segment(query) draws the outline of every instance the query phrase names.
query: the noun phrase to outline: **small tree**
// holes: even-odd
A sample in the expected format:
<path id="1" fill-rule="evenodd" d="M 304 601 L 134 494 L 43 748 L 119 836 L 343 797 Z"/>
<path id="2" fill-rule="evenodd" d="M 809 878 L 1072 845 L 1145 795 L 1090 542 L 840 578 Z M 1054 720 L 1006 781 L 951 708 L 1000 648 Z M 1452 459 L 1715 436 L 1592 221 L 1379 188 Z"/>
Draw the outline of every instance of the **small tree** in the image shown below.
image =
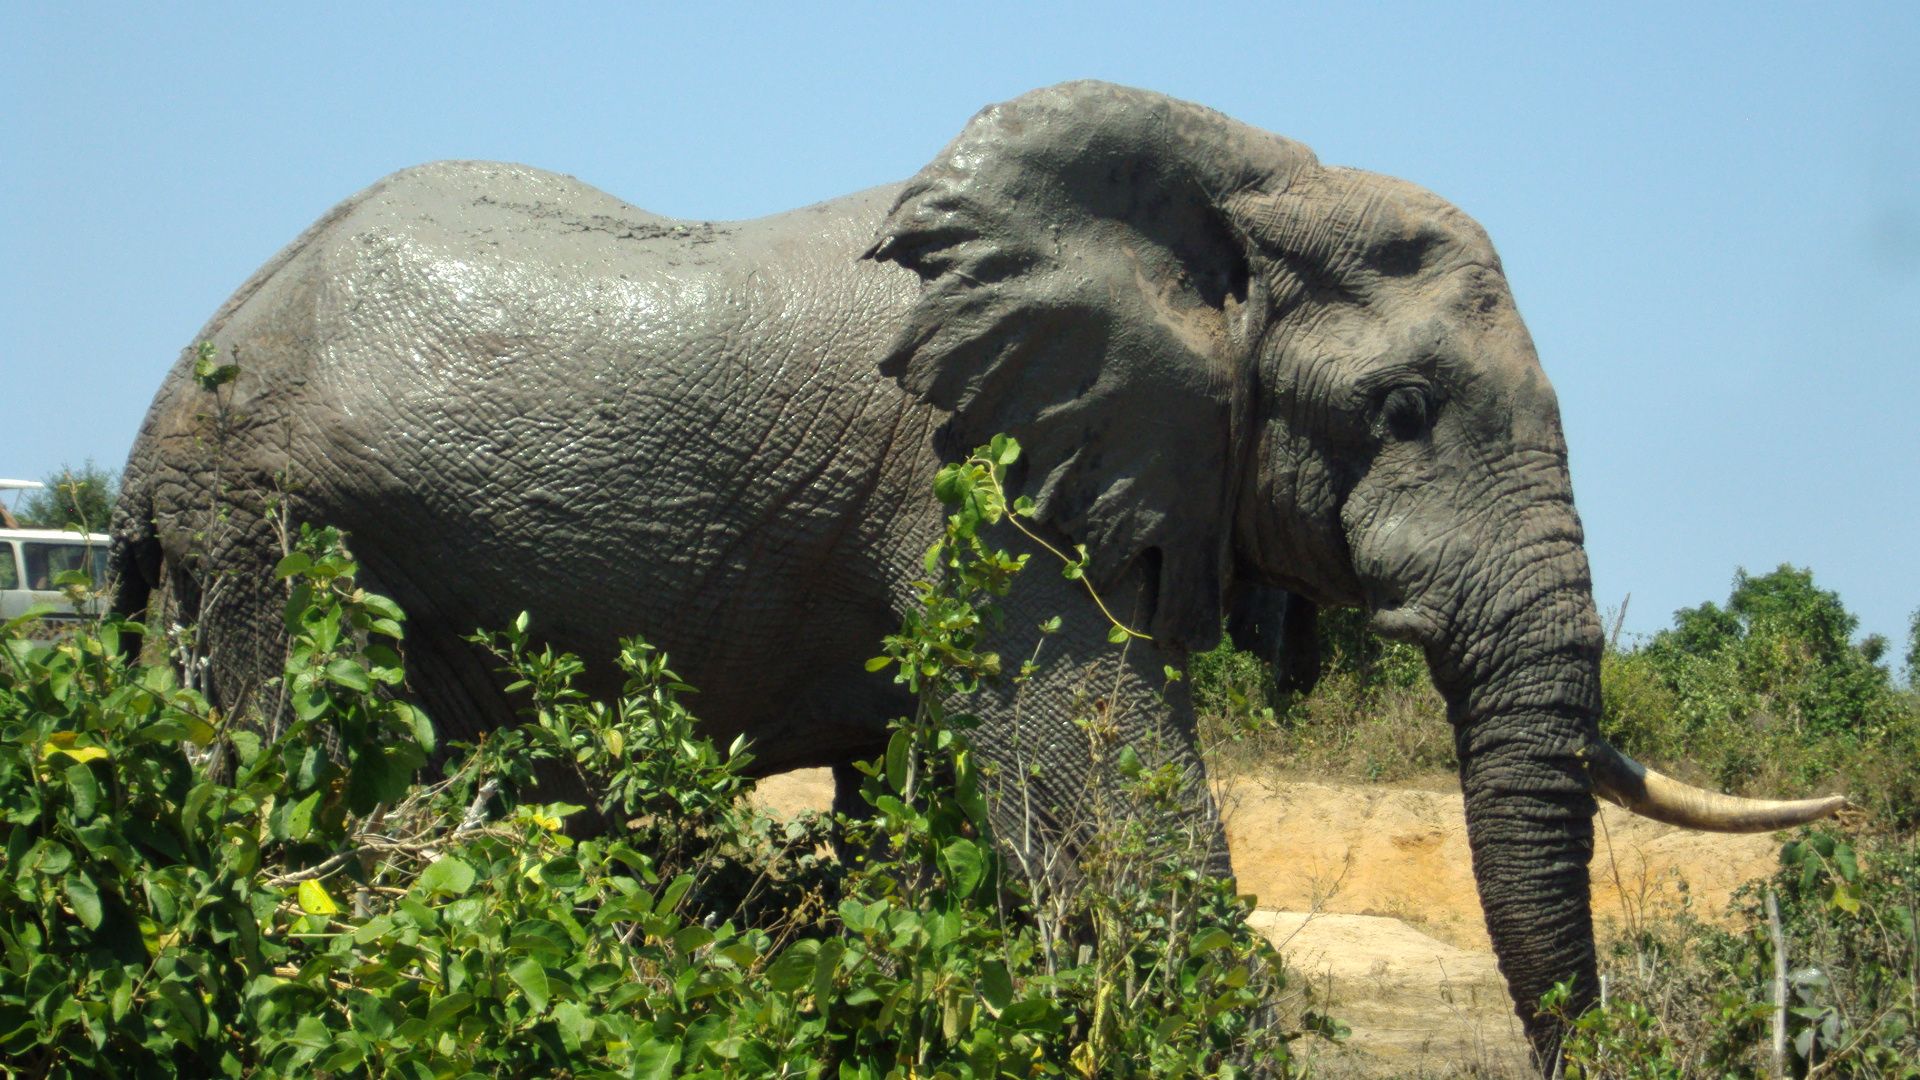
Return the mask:
<path id="1" fill-rule="evenodd" d="M 1679 689 L 1688 681 L 1681 672 L 1701 660 L 1726 664 L 1739 692 L 1772 702 L 1798 728 L 1811 732 L 1856 731 L 1880 722 L 1888 708 L 1889 672 L 1877 662 L 1887 646 L 1884 639 L 1871 638 L 1857 645 L 1850 640 L 1859 623 L 1834 591 L 1816 587 L 1811 570 L 1785 565 L 1758 577 L 1739 570 L 1725 608 L 1709 603 L 1675 613 L 1675 629 L 1658 633 L 1646 650 Z"/>
<path id="2" fill-rule="evenodd" d="M 17 518 L 24 527 L 55 529 L 76 526 L 88 531 L 100 531 L 107 527 L 118 492 L 118 475 L 89 459 L 80 467 L 65 466 L 45 480 L 46 488 L 29 495 L 23 502 Z"/>

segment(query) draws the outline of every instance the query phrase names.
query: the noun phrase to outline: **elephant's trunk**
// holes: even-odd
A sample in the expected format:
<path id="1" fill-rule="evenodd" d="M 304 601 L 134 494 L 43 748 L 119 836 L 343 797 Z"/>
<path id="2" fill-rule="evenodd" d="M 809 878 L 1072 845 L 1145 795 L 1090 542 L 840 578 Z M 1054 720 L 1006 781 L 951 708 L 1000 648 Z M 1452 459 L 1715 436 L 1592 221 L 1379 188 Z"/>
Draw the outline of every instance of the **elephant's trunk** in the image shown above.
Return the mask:
<path id="1" fill-rule="evenodd" d="M 1538 1013 L 1541 998 L 1560 981 L 1571 984 L 1564 1015 L 1578 1015 L 1598 997 L 1589 894 L 1595 792 L 1643 816 L 1691 828 L 1738 832 L 1770 831 L 1814 820 L 1846 805 L 1842 797 L 1789 801 L 1739 799 L 1690 787 L 1647 769 L 1610 746 L 1599 734 L 1601 641 L 1577 526 L 1557 539 L 1531 545 L 1532 557 L 1485 605 L 1477 625 L 1496 627 L 1492 634 L 1460 634 L 1461 646 L 1429 650 L 1455 726 L 1470 846 L 1489 936 L 1539 1063 L 1549 1072 L 1556 1061 L 1563 1025 Z"/>
<path id="2" fill-rule="evenodd" d="M 1539 1012 L 1541 998 L 1559 982 L 1571 983 L 1568 1015 L 1578 1014 L 1597 998 L 1597 977 L 1588 888 L 1595 806 L 1587 761 L 1599 738 L 1601 638 L 1578 524 L 1569 507 L 1538 507 L 1523 516 L 1514 539 L 1522 543 L 1501 573 L 1486 575 L 1486 590 L 1464 604 L 1450 635 L 1427 646 L 1437 685 L 1447 699 L 1455 735 L 1473 865 L 1489 937 L 1539 1063 L 1548 1070 L 1557 1059 L 1562 1025 Z"/>
<path id="3" fill-rule="evenodd" d="M 1473 867 L 1491 942 L 1538 1060 L 1551 1063 L 1557 1054 L 1561 1025 L 1538 1014 L 1540 999 L 1557 983 L 1570 980 L 1569 1016 L 1586 1009 L 1598 994 L 1589 894 L 1589 863 L 1592 855 L 1594 806 L 1582 757 L 1598 713 L 1597 663 L 1570 657 L 1483 685 L 1455 707 L 1457 747 Z"/>

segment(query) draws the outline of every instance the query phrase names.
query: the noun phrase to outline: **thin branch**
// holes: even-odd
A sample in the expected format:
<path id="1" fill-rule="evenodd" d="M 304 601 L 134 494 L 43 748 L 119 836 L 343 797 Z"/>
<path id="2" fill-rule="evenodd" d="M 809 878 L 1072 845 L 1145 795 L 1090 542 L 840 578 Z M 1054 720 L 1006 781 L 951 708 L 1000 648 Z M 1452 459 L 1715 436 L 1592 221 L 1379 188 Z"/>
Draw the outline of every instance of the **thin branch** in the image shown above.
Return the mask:
<path id="1" fill-rule="evenodd" d="M 1772 941 L 1774 957 L 1774 976 L 1772 988 L 1773 1004 L 1771 1055 L 1773 1075 L 1778 1078 L 1787 1078 L 1786 1055 L 1787 1008 L 1787 958 L 1786 945 L 1775 893 L 1769 889 L 1766 898 L 1769 932 Z"/>

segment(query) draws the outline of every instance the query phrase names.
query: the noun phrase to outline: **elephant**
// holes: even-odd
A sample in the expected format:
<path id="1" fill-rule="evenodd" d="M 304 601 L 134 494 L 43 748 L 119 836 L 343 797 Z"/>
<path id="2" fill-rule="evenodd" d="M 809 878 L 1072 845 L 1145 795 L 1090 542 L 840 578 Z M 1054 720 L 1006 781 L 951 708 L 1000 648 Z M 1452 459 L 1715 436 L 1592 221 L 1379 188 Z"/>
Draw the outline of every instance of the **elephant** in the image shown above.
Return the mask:
<path id="1" fill-rule="evenodd" d="M 1321 163 L 1306 146 L 1153 92 L 1074 81 L 984 109 L 912 180 L 755 221 L 692 223 L 647 214 L 572 178 L 516 165 L 455 160 L 399 171 L 333 208 L 244 284 L 197 336 L 240 367 L 216 408 L 197 387 L 192 347 L 165 378 L 132 448 L 112 531 L 122 611 L 164 594 L 199 623 L 216 700 L 238 709 L 280 670 L 284 636 L 272 569 L 281 551 L 266 503 L 349 531 L 366 580 L 407 609 L 409 688 L 444 730 L 467 737 L 514 719 L 498 675 L 465 636 L 528 611 L 545 638 L 607 672 L 619 635 L 639 631 L 672 653 L 715 737 L 751 736 L 762 771 L 847 764 L 882 748 L 888 719 L 911 711 L 904 689 L 863 666 L 908 606 L 945 517 L 930 488 L 940 464 L 1004 431 L 1026 448 L 1007 476 L 1008 496 L 1031 498 L 1035 534 L 1063 550 L 1085 545 L 1087 579 L 1146 640 L 1119 651 L 1079 581 L 1029 572 L 1009 600 L 1000 649 L 1053 661 L 1019 690 L 986 690 L 973 740 L 986 760 L 1037 759 L 1027 802 L 1053 807 L 1110 768 L 1068 717 L 1105 709 L 1115 738 L 1155 743 L 1203 789 L 1189 691 L 1163 674 L 1231 629 L 1300 679 L 1317 607 L 1363 606 L 1379 633 L 1420 645 L 1454 728 L 1475 873 L 1492 942 L 1538 1060 L 1551 1069 L 1562 1028 L 1535 1005 L 1555 982 L 1571 979 L 1575 1009 L 1595 1001 L 1597 978 L 1587 882 L 1596 794 L 1689 827 L 1768 830 L 1832 812 L 1841 800 L 1746 801 L 1681 786 L 1621 756 L 1599 735 L 1601 641 L 1557 403 L 1487 234 L 1468 215 L 1412 183 Z"/>

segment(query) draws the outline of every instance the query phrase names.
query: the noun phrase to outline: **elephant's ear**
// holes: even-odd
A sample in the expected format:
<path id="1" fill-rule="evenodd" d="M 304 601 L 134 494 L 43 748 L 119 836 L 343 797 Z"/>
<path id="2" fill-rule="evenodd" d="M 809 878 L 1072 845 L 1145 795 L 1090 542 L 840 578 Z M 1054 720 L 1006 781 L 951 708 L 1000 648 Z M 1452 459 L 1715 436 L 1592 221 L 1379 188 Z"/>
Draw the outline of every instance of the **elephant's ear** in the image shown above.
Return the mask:
<path id="1" fill-rule="evenodd" d="M 1266 321 L 1242 228 L 1233 211 L 1248 195 L 1280 190 L 1313 159 L 1304 148 L 1185 102 L 1099 83 L 1072 83 L 1033 93 L 981 112 L 942 154 L 906 185 L 867 256 L 913 269 L 924 281 L 920 296 L 879 365 L 921 399 L 952 412 L 945 450 L 962 451 L 1002 431 L 1016 436 L 1028 452 L 1009 484 L 1034 500 L 1040 519 L 1090 550 L 1095 585 L 1109 584 L 1141 559 L 1157 584 L 1148 632 L 1167 645 L 1202 649 L 1218 639 L 1230 574 L 1234 500 L 1247 462 L 1253 343 Z"/>

